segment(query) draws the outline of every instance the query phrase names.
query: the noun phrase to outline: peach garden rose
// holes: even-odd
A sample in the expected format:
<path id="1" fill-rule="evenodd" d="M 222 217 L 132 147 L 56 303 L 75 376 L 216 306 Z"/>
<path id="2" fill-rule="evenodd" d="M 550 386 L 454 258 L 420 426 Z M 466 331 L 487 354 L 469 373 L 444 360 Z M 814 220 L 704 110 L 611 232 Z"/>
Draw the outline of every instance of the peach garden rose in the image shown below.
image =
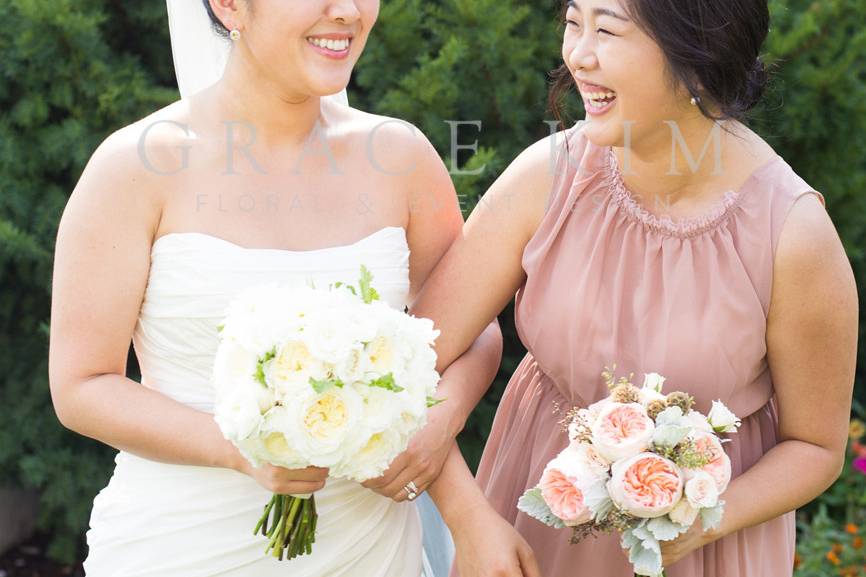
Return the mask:
<path id="1" fill-rule="evenodd" d="M 612 476 L 608 484 L 608 490 L 613 501 L 619 508 L 637 517 L 644 518 L 654 518 L 668 514 L 679 502 L 683 494 L 684 478 L 680 468 L 670 460 L 651 452 L 643 452 L 630 458 L 615 462 L 612 468 Z"/>
<path id="2" fill-rule="evenodd" d="M 611 461 L 627 458 L 642 452 L 648 448 L 652 439 L 655 427 L 653 420 L 649 417 L 644 407 L 638 403 L 618 403 L 612 402 L 603 407 L 591 426 L 593 445 L 602 456 Z"/>

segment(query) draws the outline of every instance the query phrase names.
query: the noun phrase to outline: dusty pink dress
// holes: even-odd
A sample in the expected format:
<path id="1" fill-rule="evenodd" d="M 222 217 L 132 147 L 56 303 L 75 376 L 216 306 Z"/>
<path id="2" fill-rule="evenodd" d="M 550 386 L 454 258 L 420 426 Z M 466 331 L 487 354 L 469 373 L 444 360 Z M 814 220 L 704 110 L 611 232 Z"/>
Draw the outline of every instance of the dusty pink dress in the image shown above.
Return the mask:
<path id="1" fill-rule="evenodd" d="M 742 418 L 742 426 L 725 447 L 732 461 L 734 478 L 750 467 L 777 443 L 778 414 L 766 354 L 766 321 L 771 294 L 773 257 L 782 225 L 792 204 L 802 195 L 816 192 L 778 155 L 755 171 L 737 191 L 730 191 L 705 216 L 677 221 L 654 216 L 625 188 L 610 147 L 595 147 L 575 126 L 567 131 L 570 153 L 560 155 L 556 181 L 543 222 L 526 247 L 521 261 L 528 278 L 516 296 L 516 322 L 520 339 L 529 351 L 515 372 L 502 399 L 476 477 L 494 507 L 520 531 L 534 549 L 545 577 L 631 577 L 633 573 L 616 536 L 603 534 L 571 546 L 570 531 L 551 529 L 515 509 L 520 494 L 537 483 L 547 462 L 568 444 L 567 435 L 560 430 L 555 407 L 587 406 L 609 394 L 600 373 L 616 361 L 618 376 L 634 372 L 636 384 L 642 385 L 644 372 L 657 372 L 667 377 L 666 390 L 683 390 L 695 396 L 697 410 L 708 413 L 712 400 L 720 399 Z M 667 577 L 783 577 L 792 575 L 795 539 L 795 513 L 791 513 L 716 541 L 667 568 Z"/>

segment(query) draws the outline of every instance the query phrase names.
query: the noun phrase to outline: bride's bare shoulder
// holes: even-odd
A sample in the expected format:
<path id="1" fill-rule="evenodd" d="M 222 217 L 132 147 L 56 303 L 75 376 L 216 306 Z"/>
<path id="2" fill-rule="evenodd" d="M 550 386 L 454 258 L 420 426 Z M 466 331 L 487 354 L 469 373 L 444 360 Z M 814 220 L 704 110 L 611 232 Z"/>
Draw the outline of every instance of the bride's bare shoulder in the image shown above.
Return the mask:
<path id="1" fill-rule="evenodd" d="M 368 158 L 375 159 L 379 162 L 401 167 L 441 163 L 440 157 L 425 133 L 418 127 L 406 120 L 372 113 L 340 105 L 339 110 L 340 133 L 355 151 L 364 151 Z M 399 171 L 405 173 L 405 169 Z"/>
<path id="2" fill-rule="evenodd" d="M 185 103 L 177 101 L 107 135 L 94 151 L 86 164 L 70 197 L 67 207 L 69 219 L 74 214 L 85 220 L 95 213 L 130 216 L 146 220 L 143 226 L 155 229 L 159 220 L 173 169 L 184 160 L 184 142 L 188 137 L 183 126 L 188 117 Z"/>

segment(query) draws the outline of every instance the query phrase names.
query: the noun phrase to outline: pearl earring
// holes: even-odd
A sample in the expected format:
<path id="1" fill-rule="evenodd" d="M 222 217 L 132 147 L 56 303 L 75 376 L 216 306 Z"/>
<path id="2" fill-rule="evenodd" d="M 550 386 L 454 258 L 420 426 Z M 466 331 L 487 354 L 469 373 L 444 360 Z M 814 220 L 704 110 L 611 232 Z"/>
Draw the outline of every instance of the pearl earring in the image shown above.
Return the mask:
<path id="1" fill-rule="evenodd" d="M 694 95 L 691 99 L 691 105 L 696 106 L 697 106 L 700 101 L 700 97 L 695 97 Z"/>
<path id="2" fill-rule="evenodd" d="M 231 40 L 236 41 L 240 39 L 241 35 L 240 30 L 235 28 L 231 30 L 229 35 L 231 39 Z"/>

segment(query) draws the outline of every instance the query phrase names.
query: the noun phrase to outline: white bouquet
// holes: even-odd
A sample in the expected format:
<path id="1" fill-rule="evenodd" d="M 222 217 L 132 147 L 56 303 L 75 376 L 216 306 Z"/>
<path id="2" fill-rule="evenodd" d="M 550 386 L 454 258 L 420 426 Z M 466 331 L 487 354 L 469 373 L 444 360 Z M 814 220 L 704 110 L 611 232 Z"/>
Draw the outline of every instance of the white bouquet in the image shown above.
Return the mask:
<path id="1" fill-rule="evenodd" d="M 224 322 L 219 326 L 220 342 L 214 365 L 215 419 L 223 433 L 256 468 L 264 462 L 296 470 L 312 466 L 330 469 L 330 476 L 362 482 L 382 475 L 398 455 L 405 451 L 412 436 L 426 424 L 428 408 L 440 402 L 433 398 L 440 378 L 435 369 L 437 358 L 432 346 L 439 334 L 431 320 L 415 318 L 380 301 L 369 271 L 362 265 L 359 287 L 338 283 L 323 289 L 307 286 L 262 285 L 245 290 L 229 305 Z M 288 559 L 312 552 L 317 517 L 314 498 L 309 495 L 291 496 L 274 494 L 253 532 L 269 537 L 267 552 L 281 559 L 285 550 Z"/>

